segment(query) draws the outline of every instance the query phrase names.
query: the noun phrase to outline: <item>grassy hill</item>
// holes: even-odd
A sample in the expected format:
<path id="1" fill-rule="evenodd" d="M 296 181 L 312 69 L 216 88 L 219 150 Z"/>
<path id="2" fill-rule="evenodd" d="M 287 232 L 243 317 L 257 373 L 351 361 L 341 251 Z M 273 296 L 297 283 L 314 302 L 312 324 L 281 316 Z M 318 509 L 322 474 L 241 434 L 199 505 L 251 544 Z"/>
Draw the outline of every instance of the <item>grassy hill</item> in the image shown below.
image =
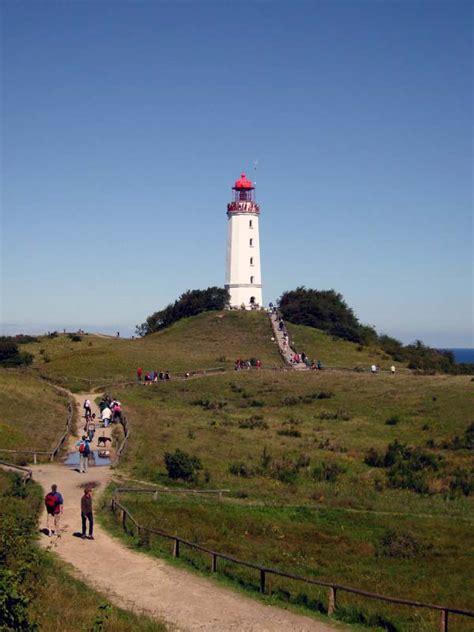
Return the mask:
<path id="1" fill-rule="evenodd" d="M 50 450 L 65 430 L 67 412 L 66 408 L 68 401 L 67 396 L 54 389 L 43 380 L 33 371 L 26 369 L 0 369 L 0 447 L 7 449 L 25 449 Z M 0 453 L 0 458 L 5 457 L 5 454 Z"/>
<path id="2" fill-rule="evenodd" d="M 127 381 L 135 379 L 137 366 L 141 366 L 145 370 L 168 370 L 173 374 L 208 368 L 219 368 L 232 369 L 236 358 L 259 358 L 266 367 L 281 366 L 282 362 L 275 344 L 270 341 L 272 334 L 268 318 L 261 312 L 209 312 L 179 321 L 167 329 L 141 339 L 131 340 L 85 335 L 80 342 L 73 342 L 65 334 L 54 338 L 41 338 L 39 342 L 23 345 L 24 350 L 34 354 L 36 368 L 45 376 L 74 390 L 83 390 L 91 386 L 100 386 L 112 381 Z"/>

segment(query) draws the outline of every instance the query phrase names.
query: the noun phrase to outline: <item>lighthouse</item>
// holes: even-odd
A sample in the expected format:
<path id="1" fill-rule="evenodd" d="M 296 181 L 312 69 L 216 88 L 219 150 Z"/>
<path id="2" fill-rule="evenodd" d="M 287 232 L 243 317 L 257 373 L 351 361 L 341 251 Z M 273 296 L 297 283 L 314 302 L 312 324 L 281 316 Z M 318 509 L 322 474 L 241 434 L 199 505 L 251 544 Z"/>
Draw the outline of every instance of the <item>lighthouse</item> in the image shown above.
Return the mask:
<path id="1" fill-rule="evenodd" d="M 227 258 L 225 288 L 229 290 L 230 298 L 230 307 L 238 308 L 255 309 L 262 305 L 262 290 L 259 233 L 259 218 L 260 210 L 259 206 L 255 201 L 255 187 L 243 172 L 232 188 L 234 198 L 227 206 L 228 227 L 227 240 Z"/>

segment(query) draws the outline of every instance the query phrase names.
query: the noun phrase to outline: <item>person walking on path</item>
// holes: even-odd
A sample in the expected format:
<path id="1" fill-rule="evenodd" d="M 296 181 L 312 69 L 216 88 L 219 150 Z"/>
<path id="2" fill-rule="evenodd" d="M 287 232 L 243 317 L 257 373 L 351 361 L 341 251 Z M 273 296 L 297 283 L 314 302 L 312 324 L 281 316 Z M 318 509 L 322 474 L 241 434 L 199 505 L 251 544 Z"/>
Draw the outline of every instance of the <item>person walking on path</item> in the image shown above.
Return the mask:
<path id="1" fill-rule="evenodd" d="M 44 500 L 47 514 L 47 535 L 50 536 L 55 535 L 60 536 L 59 530 L 60 526 L 60 517 L 63 512 L 63 497 L 57 490 L 57 485 L 53 484 L 51 487 L 51 491 L 46 495 Z"/>
<path id="2" fill-rule="evenodd" d="M 92 414 L 91 407 L 91 403 L 89 399 L 86 399 L 84 402 L 83 406 L 84 410 L 84 415 L 87 420 Z"/>
<path id="3" fill-rule="evenodd" d="M 390 369 L 392 375 L 394 375 L 396 371 L 396 369 L 395 365 L 392 365 Z"/>
<path id="4" fill-rule="evenodd" d="M 81 440 L 76 442 L 76 447 L 78 447 L 79 453 L 79 463 L 80 467 L 79 469 L 80 473 L 87 473 L 88 469 L 88 460 L 90 453 L 90 445 L 89 440 L 87 435 L 83 435 Z"/>
<path id="5" fill-rule="evenodd" d="M 82 539 L 88 539 L 93 540 L 93 520 L 92 499 L 91 490 L 90 488 L 86 488 L 82 497 L 81 498 L 81 508 L 82 530 Z M 90 535 L 86 536 L 86 532 L 87 520 L 89 524 L 89 534 Z"/>
<path id="6" fill-rule="evenodd" d="M 108 427 L 111 421 L 112 416 L 112 412 L 108 405 L 102 410 L 101 417 L 104 427 Z"/>
<path id="7" fill-rule="evenodd" d="M 142 379 L 142 375 L 143 371 L 141 367 L 138 367 L 137 370 L 137 380 L 140 382 Z"/>

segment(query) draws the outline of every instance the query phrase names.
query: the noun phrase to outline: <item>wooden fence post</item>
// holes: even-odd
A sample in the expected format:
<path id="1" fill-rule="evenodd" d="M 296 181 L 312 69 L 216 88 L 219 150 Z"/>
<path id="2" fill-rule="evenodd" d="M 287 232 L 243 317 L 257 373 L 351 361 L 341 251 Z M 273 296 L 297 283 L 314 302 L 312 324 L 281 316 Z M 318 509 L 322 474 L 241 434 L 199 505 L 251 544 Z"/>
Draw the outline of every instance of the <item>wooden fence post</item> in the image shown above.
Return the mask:
<path id="1" fill-rule="evenodd" d="M 173 557 L 178 558 L 180 554 L 180 542 L 178 538 L 177 537 L 174 541 L 173 552 Z"/>
<path id="2" fill-rule="evenodd" d="M 34 463 L 36 466 L 37 462 L 37 457 L 36 453 L 34 453 L 33 458 Z"/>
<path id="3" fill-rule="evenodd" d="M 261 569 L 260 570 L 260 591 L 263 595 L 265 592 L 265 570 Z"/>
<path id="4" fill-rule="evenodd" d="M 124 509 L 122 512 L 122 526 L 125 531 L 126 529 L 126 512 Z"/>
<path id="5" fill-rule="evenodd" d="M 334 587 L 330 587 L 329 590 L 328 612 L 328 616 L 331 616 L 334 612 L 336 608 L 336 590 Z"/>
<path id="6" fill-rule="evenodd" d="M 214 552 L 212 555 L 212 562 L 211 571 L 213 572 L 217 572 L 217 556 Z"/>
<path id="7" fill-rule="evenodd" d="M 440 623 L 440 632 L 448 632 L 448 611 L 446 610 L 441 610 Z"/>

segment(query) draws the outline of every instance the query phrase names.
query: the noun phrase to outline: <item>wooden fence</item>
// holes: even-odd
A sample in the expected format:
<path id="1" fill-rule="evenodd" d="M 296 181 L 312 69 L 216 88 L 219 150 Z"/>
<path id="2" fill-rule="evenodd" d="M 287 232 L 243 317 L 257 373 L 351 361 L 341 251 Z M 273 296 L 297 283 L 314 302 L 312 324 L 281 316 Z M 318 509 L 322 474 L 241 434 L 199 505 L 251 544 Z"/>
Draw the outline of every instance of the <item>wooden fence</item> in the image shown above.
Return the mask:
<path id="1" fill-rule="evenodd" d="M 24 467 L 13 464 L 0 460 L 0 465 L 3 469 L 12 470 L 16 473 L 19 474 L 24 484 L 32 479 L 32 470 Z"/>
<path id="2" fill-rule="evenodd" d="M 130 437 L 129 424 L 128 419 L 122 415 L 120 422 L 123 428 L 124 436 L 116 451 L 115 458 L 115 464 L 117 464 L 120 459 L 128 441 L 129 435 Z"/>
<path id="3" fill-rule="evenodd" d="M 246 561 L 208 548 L 180 537 L 175 534 L 171 534 L 159 529 L 146 527 L 138 523 L 127 508 L 117 500 L 118 493 L 128 491 L 139 491 L 125 488 L 115 490 L 111 503 L 111 509 L 115 515 L 117 510 L 121 511 L 121 520 L 122 528 L 127 532 L 127 519 L 135 528 L 140 538 L 143 533 L 155 534 L 173 542 L 173 556 L 178 558 L 180 554 L 180 547 L 185 546 L 210 556 L 210 572 L 218 572 L 218 558 L 235 564 L 256 570 L 259 575 L 259 588 L 261 593 L 265 594 L 267 577 L 271 575 L 282 577 L 312 585 L 320 586 L 328 589 L 328 601 L 327 612 L 328 616 L 333 615 L 337 607 L 337 594 L 343 592 L 359 595 L 368 599 L 382 601 L 388 603 L 431 610 L 439 612 L 439 632 L 448 632 L 448 618 L 450 614 L 474 618 L 474 611 L 466 610 L 433 604 L 386 596 L 333 582 L 313 579 Z M 153 490 L 139 490 L 149 492 Z"/>

